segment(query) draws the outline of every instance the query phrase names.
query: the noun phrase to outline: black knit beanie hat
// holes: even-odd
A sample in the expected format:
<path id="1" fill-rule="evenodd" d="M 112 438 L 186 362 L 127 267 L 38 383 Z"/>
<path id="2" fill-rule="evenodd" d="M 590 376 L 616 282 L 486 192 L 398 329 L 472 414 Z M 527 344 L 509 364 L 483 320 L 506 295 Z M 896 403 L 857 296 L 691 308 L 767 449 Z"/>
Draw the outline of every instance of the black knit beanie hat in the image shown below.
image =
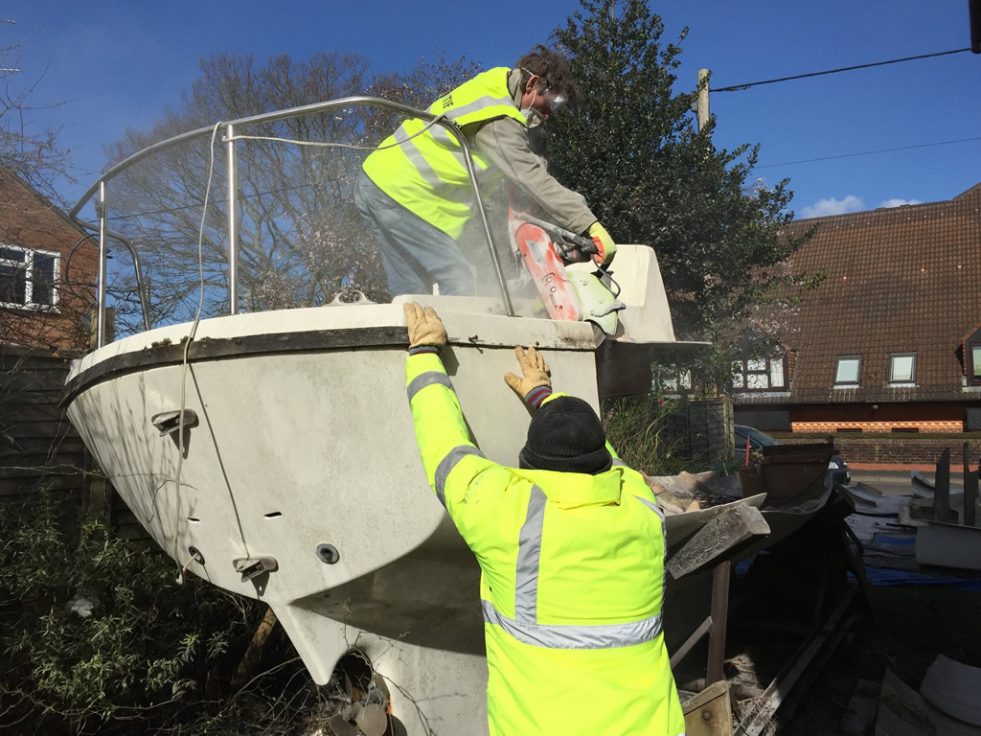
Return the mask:
<path id="1" fill-rule="evenodd" d="M 519 456 L 519 468 L 596 474 L 611 468 L 612 458 L 605 445 L 605 434 L 599 418 L 588 403 L 578 398 L 563 396 L 543 404 L 531 420 L 526 443 Z"/>

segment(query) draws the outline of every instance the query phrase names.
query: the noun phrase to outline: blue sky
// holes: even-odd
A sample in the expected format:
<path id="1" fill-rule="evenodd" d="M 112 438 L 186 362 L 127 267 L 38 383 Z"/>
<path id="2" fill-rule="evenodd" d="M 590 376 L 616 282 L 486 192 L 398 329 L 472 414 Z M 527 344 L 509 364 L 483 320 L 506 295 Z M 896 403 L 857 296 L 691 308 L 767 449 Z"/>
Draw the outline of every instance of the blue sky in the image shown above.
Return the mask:
<path id="1" fill-rule="evenodd" d="M 0 17 L 17 23 L 0 25 L 0 46 L 19 45 L 15 60 L 23 72 L 5 81 L 9 85 L 40 81 L 31 101 L 38 107 L 30 121 L 34 127 L 58 127 L 62 145 L 70 149 L 81 185 L 60 187 L 72 201 L 105 165 L 104 146 L 121 137 L 127 128 L 147 129 L 167 106 L 177 106 L 181 92 L 196 78 L 198 59 L 220 52 L 252 52 L 259 59 L 285 52 L 298 59 L 320 51 L 355 51 L 368 58 L 377 72 L 406 68 L 425 58 L 467 56 L 485 66 L 508 65 L 563 22 L 579 6 L 576 0 L 457 2 L 366 0 L 359 3 L 319 0 L 260 3 L 251 0 L 194 2 L 16 0 L 5 2 Z M 889 204 L 946 200 L 981 182 L 981 56 L 968 53 L 712 95 L 712 111 L 718 118 L 717 146 L 731 148 L 744 142 L 761 144 L 760 167 L 754 174 L 770 183 L 789 177 L 797 217 L 871 209 Z M 651 6 L 666 23 L 665 40 L 674 40 L 686 25 L 679 88 L 694 88 L 698 67 L 710 68 L 717 87 L 970 46 L 967 0 L 834 0 L 775 3 L 768 0 L 673 0 Z M 865 155 L 883 149 L 906 149 Z"/>

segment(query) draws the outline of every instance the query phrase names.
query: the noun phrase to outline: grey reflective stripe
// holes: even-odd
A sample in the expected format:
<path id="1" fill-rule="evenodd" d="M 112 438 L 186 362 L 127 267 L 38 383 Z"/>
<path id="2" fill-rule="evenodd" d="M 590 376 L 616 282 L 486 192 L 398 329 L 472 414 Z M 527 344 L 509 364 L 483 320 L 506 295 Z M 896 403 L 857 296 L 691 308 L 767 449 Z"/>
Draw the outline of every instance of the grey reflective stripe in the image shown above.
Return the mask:
<path id="1" fill-rule="evenodd" d="M 635 496 L 636 499 L 649 508 L 653 511 L 661 518 L 662 522 L 664 521 L 664 513 L 660 506 L 654 501 L 643 498 L 639 496 Z"/>
<path id="2" fill-rule="evenodd" d="M 656 502 L 643 498 L 639 496 L 635 496 L 636 499 L 656 513 L 661 521 L 662 543 L 666 549 L 666 538 L 664 537 L 665 523 L 665 517 L 663 509 Z M 662 594 L 661 599 L 663 605 L 666 593 L 666 581 L 667 577 L 662 566 L 662 586 L 661 590 Z"/>
<path id="3" fill-rule="evenodd" d="M 439 126 L 435 126 L 429 130 L 435 140 L 449 147 L 455 147 L 459 150 L 460 148 L 458 140 L 454 137 L 445 129 Z"/>
<path id="4" fill-rule="evenodd" d="M 437 371 L 431 371 L 420 374 L 411 381 L 407 388 L 407 394 L 410 402 L 419 391 L 427 386 L 436 384 L 445 386 L 453 391 L 453 387 L 448 376 L 444 373 Z"/>
<path id="5" fill-rule="evenodd" d="M 394 132 L 393 136 L 409 160 L 425 181 L 445 199 L 461 204 L 469 205 L 473 203 L 473 194 L 469 187 L 456 185 L 445 181 L 438 176 L 416 144 L 415 139 L 408 131 L 405 126 L 410 121 L 406 121 Z M 437 131 L 443 132 L 442 140 L 446 146 L 456 146 L 455 150 L 449 148 L 459 166 L 466 172 L 466 162 L 462 151 L 456 143 L 446 132 L 435 126 L 428 131 L 435 139 Z"/>
<path id="6" fill-rule="evenodd" d="M 637 645 L 653 640 L 662 632 L 662 620 L 660 615 L 634 622 L 612 624 L 576 625 L 540 624 L 515 620 L 501 615 L 489 601 L 481 600 L 484 622 L 498 626 L 519 641 L 530 645 L 558 649 L 604 649 Z"/>
<path id="7" fill-rule="evenodd" d="M 514 107 L 514 102 L 511 97 L 495 98 L 488 96 L 484 96 L 464 105 L 447 110 L 443 114 L 452 120 L 454 120 L 476 111 L 489 107 L 507 105 Z"/>
<path id="8" fill-rule="evenodd" d="M 614 458 L 611 463 L 611 467 L 616 466 L 628 467 L 627 466 L 627 464 L 622 460 L 618 458 Z"/>
<path id="9" fill-rule="evenodd" d="M 470 455 L 483 456 L 479 449 L 471 445 L 461 445 L 456 447 L 447 454 L 439 464 L 435 472 L 434 483 L 437 496 L 441 504 L 445 507 L 445 486 L 448 475 L 458 463 L 461 460 L 466 456 Z"/>
<path id="10" fill-rule="evenodd" d="M 415 144 L 405 127 L 406 123 L 404 123 L 394 132 L 393 136 L 411 162 L 419 172 L 422 177 L 434 188 L 440 188 L 445 184 L 437 175 L 426 160 L 422 153 Z"/>
<path id="11" fill-rule="evenodd" d="M 446 129 L 434 126 L 430 131 L 434 139 L 450 152 L 454 157 L 458 165 L 465 171 L 467 170 L 466 162 L 466 158 L 456 138 L 450 135 Z M 483 170 L 476 160 L 473 161 L 478 172 Z"/>
<path id="12" fill-rule="evenodd" d="M 520 621 L 534 624 L 537 618 L 537 599 L 543 525 L 545 507 L 547 498 L 544 493 L 536 484 L 531 489 L 526 518 L 520 530 L 516 565 L 515 588 L 515 616 Z"/>
<path id="13" fill-rule="evenodd" d="M 516 639 L 529 645 L 559 649 L 600 649 L 630 646 L 652 640 L 660 634 L 662 624 L 660 614 L 640 621 L 624 623 L 586 625 L 542 624 L 537 622 L 537 605 L 544 517 L 547 497 L 537 485 L 532 485 L 526 517 L 519 534 L 515 582 L 514 619 L 504 616 L 488 601 L 482 599 L 482 609 L 485 621 L 489 624 L 499 626 Z"/>

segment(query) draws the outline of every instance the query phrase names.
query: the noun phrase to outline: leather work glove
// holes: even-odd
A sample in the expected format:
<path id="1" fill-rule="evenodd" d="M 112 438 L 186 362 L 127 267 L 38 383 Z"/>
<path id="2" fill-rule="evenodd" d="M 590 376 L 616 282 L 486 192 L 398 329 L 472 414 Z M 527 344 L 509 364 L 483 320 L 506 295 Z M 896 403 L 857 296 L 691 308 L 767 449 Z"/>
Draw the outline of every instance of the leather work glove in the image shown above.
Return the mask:
<path id="1" fill-rule="evenodd" d="M 404 310 L 409 340 L 409 349 L 427 346 L 437 347 L 447 345 L 447 332 L 440 318 L 432 307 L 422 307 L 419 303 L 412 302 L 404 305 Z"/>
<path id="2" fill-rule="evenodd" d="M 550 390 L 551 386 L 548 366 L 542 356 L 534 347 L 530 347 L 526 350 L 519 345 L 515 349 L 515 354 L 522 373 L 522 377 L 510 372 L 506 373 L 504 377 L 506 383 L 520 396 L 527 401 L 530 393 L 536 389 L 543 387 Z"/>
<path id="3" fill-rule="evenodd" d="M 617 247 L 609 233 L 599 221 L 595 221 L 588 229 L 588 234 L 592 239 L 599 252 L 598 254 L 593 256 L 593 260 L 598 264 L 602 266 L 608 266 L 616 253 Z"/>

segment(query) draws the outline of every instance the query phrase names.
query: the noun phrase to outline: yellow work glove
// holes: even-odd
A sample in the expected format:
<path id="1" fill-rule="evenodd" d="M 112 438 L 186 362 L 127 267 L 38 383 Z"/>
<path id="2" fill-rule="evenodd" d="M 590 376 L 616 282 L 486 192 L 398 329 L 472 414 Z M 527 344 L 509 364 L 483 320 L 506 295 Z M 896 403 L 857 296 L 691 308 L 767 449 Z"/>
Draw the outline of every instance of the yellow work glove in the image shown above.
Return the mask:
<path id="1" fill-rule="evenodd" d="M 409 340 L 409 349 L 425 346 L 439 347 L 447 344 L 447 332 L 440 318 L 432 307 L 422 307 L 419 303 L 412 302 L 404 305 L 404 310 Z"/>
<path id="2" fill-rule="evenodd" d="M 588 229 L 588 234 L 592 239 L 599 252 L 598 254 L 593 256 L 593 260 L 598 264 L 604 266 L 609 265 L 616 253 L 617 247 L 609 233 L 599 221 L 595 221 Z"/>
<path id="3" fill-rule="evenodd" d="M 550 390 L 551 386 L 548 366 L 542 356 L 534 347 L 530 347 L 526 350 L 519 345 L 515 349 L 515 354 L 522 373 L 522 377 L 510 372 L 506 373 L 504 377 L 505 381 L 518 395 L 527 401 L 529 395 L 533 390 L 543 387 Z"/>

